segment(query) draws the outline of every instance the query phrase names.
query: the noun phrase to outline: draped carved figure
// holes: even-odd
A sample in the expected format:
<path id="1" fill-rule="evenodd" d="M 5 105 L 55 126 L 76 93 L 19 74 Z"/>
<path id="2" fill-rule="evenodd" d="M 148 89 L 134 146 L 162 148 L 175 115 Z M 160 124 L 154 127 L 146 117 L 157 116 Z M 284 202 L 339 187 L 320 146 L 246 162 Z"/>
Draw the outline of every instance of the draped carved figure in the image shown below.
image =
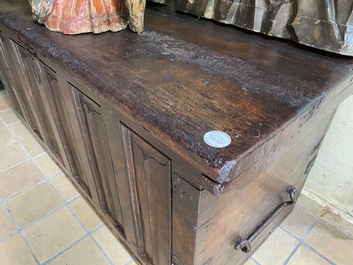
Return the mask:
<path id="1" fill-rule="evenodd" d="M 45 25 L 48 29 L 66 34 L 75 34 L 91 32 L 94 33 L 99 33 L 107 31 L 111 31 L 115 32 L 124 29 L 129 25 L 130 29 L 136 32 L 143 32 L 143 27 L 145 4 L 145 0 L 29 0 L 32 7 L 33 18 L 40 23 Z"/>

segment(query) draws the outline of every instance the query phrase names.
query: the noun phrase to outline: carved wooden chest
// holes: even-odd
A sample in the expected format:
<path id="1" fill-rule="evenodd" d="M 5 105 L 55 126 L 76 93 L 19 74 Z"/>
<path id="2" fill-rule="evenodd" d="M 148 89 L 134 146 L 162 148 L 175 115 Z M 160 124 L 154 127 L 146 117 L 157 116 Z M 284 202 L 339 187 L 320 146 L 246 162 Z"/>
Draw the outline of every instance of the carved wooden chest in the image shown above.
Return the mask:
<path id="1" fill-rule="evenodd" d="M 227 265 L 242 264 L 290 211 L 315 160 L 322 140 L 339 103 L 353 92 L 352 79 L 352 60 L 323 53 L 204 21 L 198 21 L 186 15 L 168 15 L 151 7 L 146 14 L 146 31 L 140 35 L 127 31 L 94 35 L 67 36 L 51 32 L 32 22 L 28 3 L 0 1 L 0 68 L 4 83 L 18 114 L 92 206 L 140 264 Z M 222 132 L 210 137 L 205 133 L 213 131 Z M 216 144 L 228 145 L 221 148 L 210 146 Z"/>

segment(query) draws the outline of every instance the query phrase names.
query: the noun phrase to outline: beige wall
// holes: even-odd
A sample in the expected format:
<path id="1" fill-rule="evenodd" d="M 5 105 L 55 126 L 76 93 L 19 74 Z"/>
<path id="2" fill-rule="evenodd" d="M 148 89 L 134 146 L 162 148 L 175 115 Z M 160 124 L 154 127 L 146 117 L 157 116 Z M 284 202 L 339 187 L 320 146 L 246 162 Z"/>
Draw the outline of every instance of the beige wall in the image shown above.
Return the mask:
<path id="1" fill-rule="evenodd" d="M 315 195 L 332 206 L 345 215 L 353 218 L 353 95 L 341 104 L 325 138 L 316 161 L 309 175 L 305 186 L 305 190 Z"/>

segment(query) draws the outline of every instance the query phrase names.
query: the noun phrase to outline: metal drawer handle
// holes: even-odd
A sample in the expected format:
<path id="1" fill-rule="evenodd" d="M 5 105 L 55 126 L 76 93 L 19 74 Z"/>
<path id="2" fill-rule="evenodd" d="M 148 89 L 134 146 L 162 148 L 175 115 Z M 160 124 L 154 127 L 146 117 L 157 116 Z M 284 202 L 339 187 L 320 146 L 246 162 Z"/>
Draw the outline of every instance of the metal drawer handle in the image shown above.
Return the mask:
<path id="1" fill-rule="evenodd" d="M 252 252 L 251 251 L 251 243 L 268 225 L 283 209 L 290 205 L 294 205 L 296 202 L 296 198 L 295 196 L 296 192 L 296 188 L 289 185 L 288 189 L 289 197 L 290 197 L 290 201 L 286 201 L 281 203 L 260 225 L 245 239 L 241 239 L 236 243 L 235 248 L 236 250 L 240 250 L 246 253 Z"/>

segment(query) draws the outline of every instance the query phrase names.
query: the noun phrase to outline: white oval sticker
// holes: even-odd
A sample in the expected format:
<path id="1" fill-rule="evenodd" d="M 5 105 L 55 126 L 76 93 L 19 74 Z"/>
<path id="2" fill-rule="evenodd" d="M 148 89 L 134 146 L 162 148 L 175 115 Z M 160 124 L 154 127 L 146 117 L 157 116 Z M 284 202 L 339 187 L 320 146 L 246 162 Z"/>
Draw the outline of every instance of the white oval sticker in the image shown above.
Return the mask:
<path id="1" fill-rule="evenodd" d="M 231 139 L 229 135 L 221 131 L 208 131 L 204 136 L 204 141 L 210 146 L 217 148 L 222 148 L 227 146 L 231 143 Z"/>

